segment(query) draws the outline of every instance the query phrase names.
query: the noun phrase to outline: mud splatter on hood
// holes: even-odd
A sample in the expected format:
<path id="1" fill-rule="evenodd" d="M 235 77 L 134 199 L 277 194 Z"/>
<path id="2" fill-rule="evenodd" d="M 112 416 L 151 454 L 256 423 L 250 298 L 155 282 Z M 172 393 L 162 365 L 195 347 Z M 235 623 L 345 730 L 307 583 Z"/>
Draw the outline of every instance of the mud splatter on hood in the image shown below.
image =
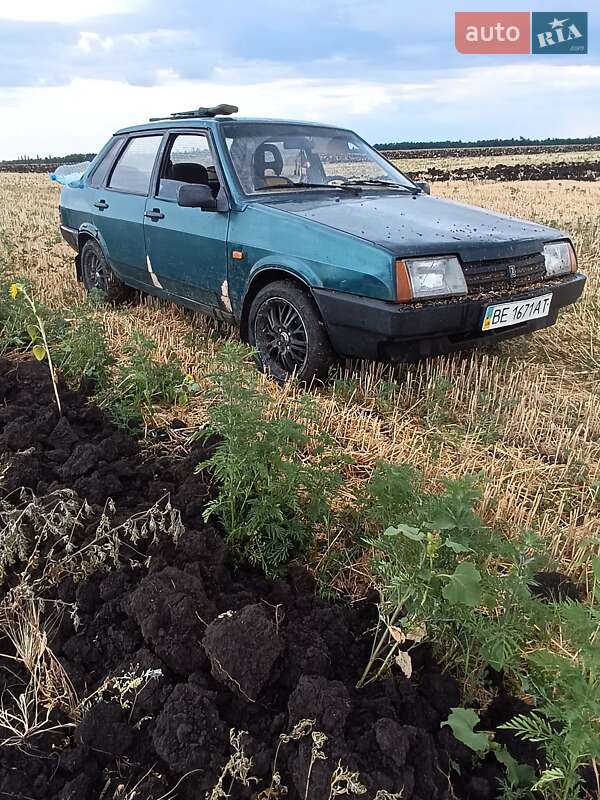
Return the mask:
<path id="1" fill-rule="evenodd" d="M 271 206 L 370 241 L 400 256 L 413 256 L 435 254 L 457 254 L 465 260 L 518 256 L 540 251 L 544 242 L 567 238 L 567 234 L 546 226 L 459 203 L 422 194 L 414 197 L 409 194 L 383 191 L 365 192 L 358 196 L 338 196 L 324 189 L 317 197 L 315 192 L 298 197 L 285 196 L 268 202 Z"/>

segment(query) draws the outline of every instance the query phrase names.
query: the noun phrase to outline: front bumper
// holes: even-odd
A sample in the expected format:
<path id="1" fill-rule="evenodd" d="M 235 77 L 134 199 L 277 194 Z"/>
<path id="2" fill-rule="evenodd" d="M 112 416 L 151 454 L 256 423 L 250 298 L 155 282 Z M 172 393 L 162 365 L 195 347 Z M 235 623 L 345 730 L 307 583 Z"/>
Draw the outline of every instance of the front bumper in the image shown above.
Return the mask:
<path id="1" fill-rule="evenodd" d="M 391 361 L 414 361 L 428 356 L 452 352 L 528 333 L 553 325 L 556 321 L 559 309 L 575 302 L 582 294 L 586 279 L 583 274 L 577 273 L 511 294 L 506 293 L 483 297 L 409 304 L 398 304 L 314 287 L 313 293 L 334 350 L 341 356 Z M 489 305 L 540 296 L 549 293 L 553 295 L 549 313 L 547 317 L 484 333 L 481 329 L 485 310 Z"/>

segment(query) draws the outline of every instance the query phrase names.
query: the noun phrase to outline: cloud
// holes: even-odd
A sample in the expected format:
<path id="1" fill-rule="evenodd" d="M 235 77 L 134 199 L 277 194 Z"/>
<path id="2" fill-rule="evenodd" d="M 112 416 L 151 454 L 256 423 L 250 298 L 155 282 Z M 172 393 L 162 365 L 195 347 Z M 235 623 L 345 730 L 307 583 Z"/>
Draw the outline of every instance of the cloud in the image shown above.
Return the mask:
<path id="1" fill-rule="evenodd" d="M 127 0 L 122 5 L 114 0 L 99 4 L 69 0 L 54 4 L 61 11 L 56 18 L 44 11 L 47 5 L 29 0 L 13 4 L 11 15 L 0 21 L 0 85 L 17 86 L 68 83 L 75 78 L 108 79 L 151 85 L 160 70 L 170 69 L 186 79 L 208 79 L 214 70 L 251 70 L 254 77 L 264 81 L 293 72 L 298 77 L 353 79 L 366 78 L 385 80 L 390 73 L 440 69 L 470 69 L 484 65 L 506 65 L 506 56 L 463 56 L 455 51 L 453 31 L 454 7 L 450 0 L 422 1 L 415 7 L 389 0 L 378 0 L 374 5 L 358 0 L 276 0 L 220 0 L 217 11 L 203 14 L 203 6 L 192 0 Z M 600 29 L 590 14 L 590 56 L 560 56 L 560 63 L 598 63 L 597 41 Z M 520 56 L 520 63 L 527 64 L 533 56 Z"/>
<path id="2" fill-rule="evenodd" d="M 600 107 L 594 102 L 600 83 L 600 66 L 564 67 L 541 62 L 526 69 L 516 65 L 468 70 L 449 75 L 438 72 L 422 75 L 418 83 L 398 75 L 386 81 L 324 79 L 291 77 L 250 83 L 184 80 L 168 69 L 158 75 L 159 83 L 149 87 L 105 80 L 78 79 L 65 86 L 0 90 L 0 114 L 12 124 L 2 132 L 1 157 L 98 150 L 116 129 L 200 104 L 237 103 L 243 116 L 276 117 L 319 121 L 353 128 L 370 141 L 460 138 L 484 138 L 498 136 L 588 136 L 600 131 Z M 552 102 L 538 90 L 540 86 L 552 86 Z M 41 132 L 39 119 L 49 120 Z M 572 109 L 585 109 L 585 113 L 571 114 Z"/>
<path id="3" fill-rule="evenodd" d="M 584 129 L 596 134 L 600 22 L 590 13 L 590 54 L 586 56 L 524 56 L 509 60 L 502 56 L 462 56 L 454 50 L 453 24 L 454 4 L 447 0 L 424 0 L 413 6 L 388 0 L 367 4 L 362 0 L 263 0 L 222 0 L 210 11 L 196 0 L 65 0 L 52 4 L 38 0 L 22 0 L 0 10 L 0 103 L 24 114 L 27 103 L 54 116 L 44 133 L 66 144 L 57 150 L 70 149 L 65 142 L 87 140 L 86 149 L 98 147 L 98 131 L 158 113 L 214 102 L 237 102 L 246 112 L 360 124 L 368 136 L 376 140 L 414 138 L 418 139 L 528 134 L 547 135 Z M 0 133 L 0 158 L 23 137 L 5 125 Z M 87 112 L 66 124 L 62 111 L 69 103 Z M 461 8 L 481 8 L 481 0 L 463 0 Z M 100 108 L 94 128 L 87 107 Z M 562 0 L 566 11 L 579 0 Z M 48 149 L 31 143 L 27 149 Z"/>

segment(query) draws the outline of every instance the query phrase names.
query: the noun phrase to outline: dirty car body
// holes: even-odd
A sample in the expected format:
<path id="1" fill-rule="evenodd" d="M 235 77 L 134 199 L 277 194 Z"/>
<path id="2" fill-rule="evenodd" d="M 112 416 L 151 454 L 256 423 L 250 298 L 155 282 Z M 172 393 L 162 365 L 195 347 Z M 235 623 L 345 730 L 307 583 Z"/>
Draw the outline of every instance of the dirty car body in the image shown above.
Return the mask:
<path id="1" fill-rule="evenodd" d="M 106 288 L 108 274 L 113 284 L 154 294 L 238 325 L 243 339 L 256 346 L 262 365 L 276 377 L 323 375 L 335 356 L 404 361 L 456 350 L 534 331 L 555 324 L 559 310 L 580 298 L 584 284 L 568 234 L 545 226 L 430 196 L 425 185 L 415 184 L 350 130 L 305 123 L 210 116 L 162 120 L 117 131 L 80 180 L 62 189 L 60 231 L 77 252 L 77 274 L 89 288 Z"/>

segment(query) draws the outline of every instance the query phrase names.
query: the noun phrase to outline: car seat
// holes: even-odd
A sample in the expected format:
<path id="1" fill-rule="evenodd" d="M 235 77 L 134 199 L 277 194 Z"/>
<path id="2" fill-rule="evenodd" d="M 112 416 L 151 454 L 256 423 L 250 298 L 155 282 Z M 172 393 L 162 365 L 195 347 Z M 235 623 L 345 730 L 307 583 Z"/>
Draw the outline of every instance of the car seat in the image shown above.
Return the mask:
<path id="1" fill-rule="evenodd" d="M 282 155 L 278 148 L 275 144 L 267 143 L 263 143 L 257 147 L 253 159 L 254 183 L 256 189 L 273 186 L 275 187 L 293 185 L 292 181 L 286 177 L 280 175 L 284 164 Z M 275 174 L 270 175 L 266 174 L 267 169 Z M 267 161 L 267 155 L 272 156 Z"/>
<path id="2" fill-rule="evenodd" d="M 173 164 L 171 174 L 172 179 L 180 182 L 192 184 L 200 184 L 209 185 L 208 171 L 203 165 L 193 162 L 182 162 Z"/>

